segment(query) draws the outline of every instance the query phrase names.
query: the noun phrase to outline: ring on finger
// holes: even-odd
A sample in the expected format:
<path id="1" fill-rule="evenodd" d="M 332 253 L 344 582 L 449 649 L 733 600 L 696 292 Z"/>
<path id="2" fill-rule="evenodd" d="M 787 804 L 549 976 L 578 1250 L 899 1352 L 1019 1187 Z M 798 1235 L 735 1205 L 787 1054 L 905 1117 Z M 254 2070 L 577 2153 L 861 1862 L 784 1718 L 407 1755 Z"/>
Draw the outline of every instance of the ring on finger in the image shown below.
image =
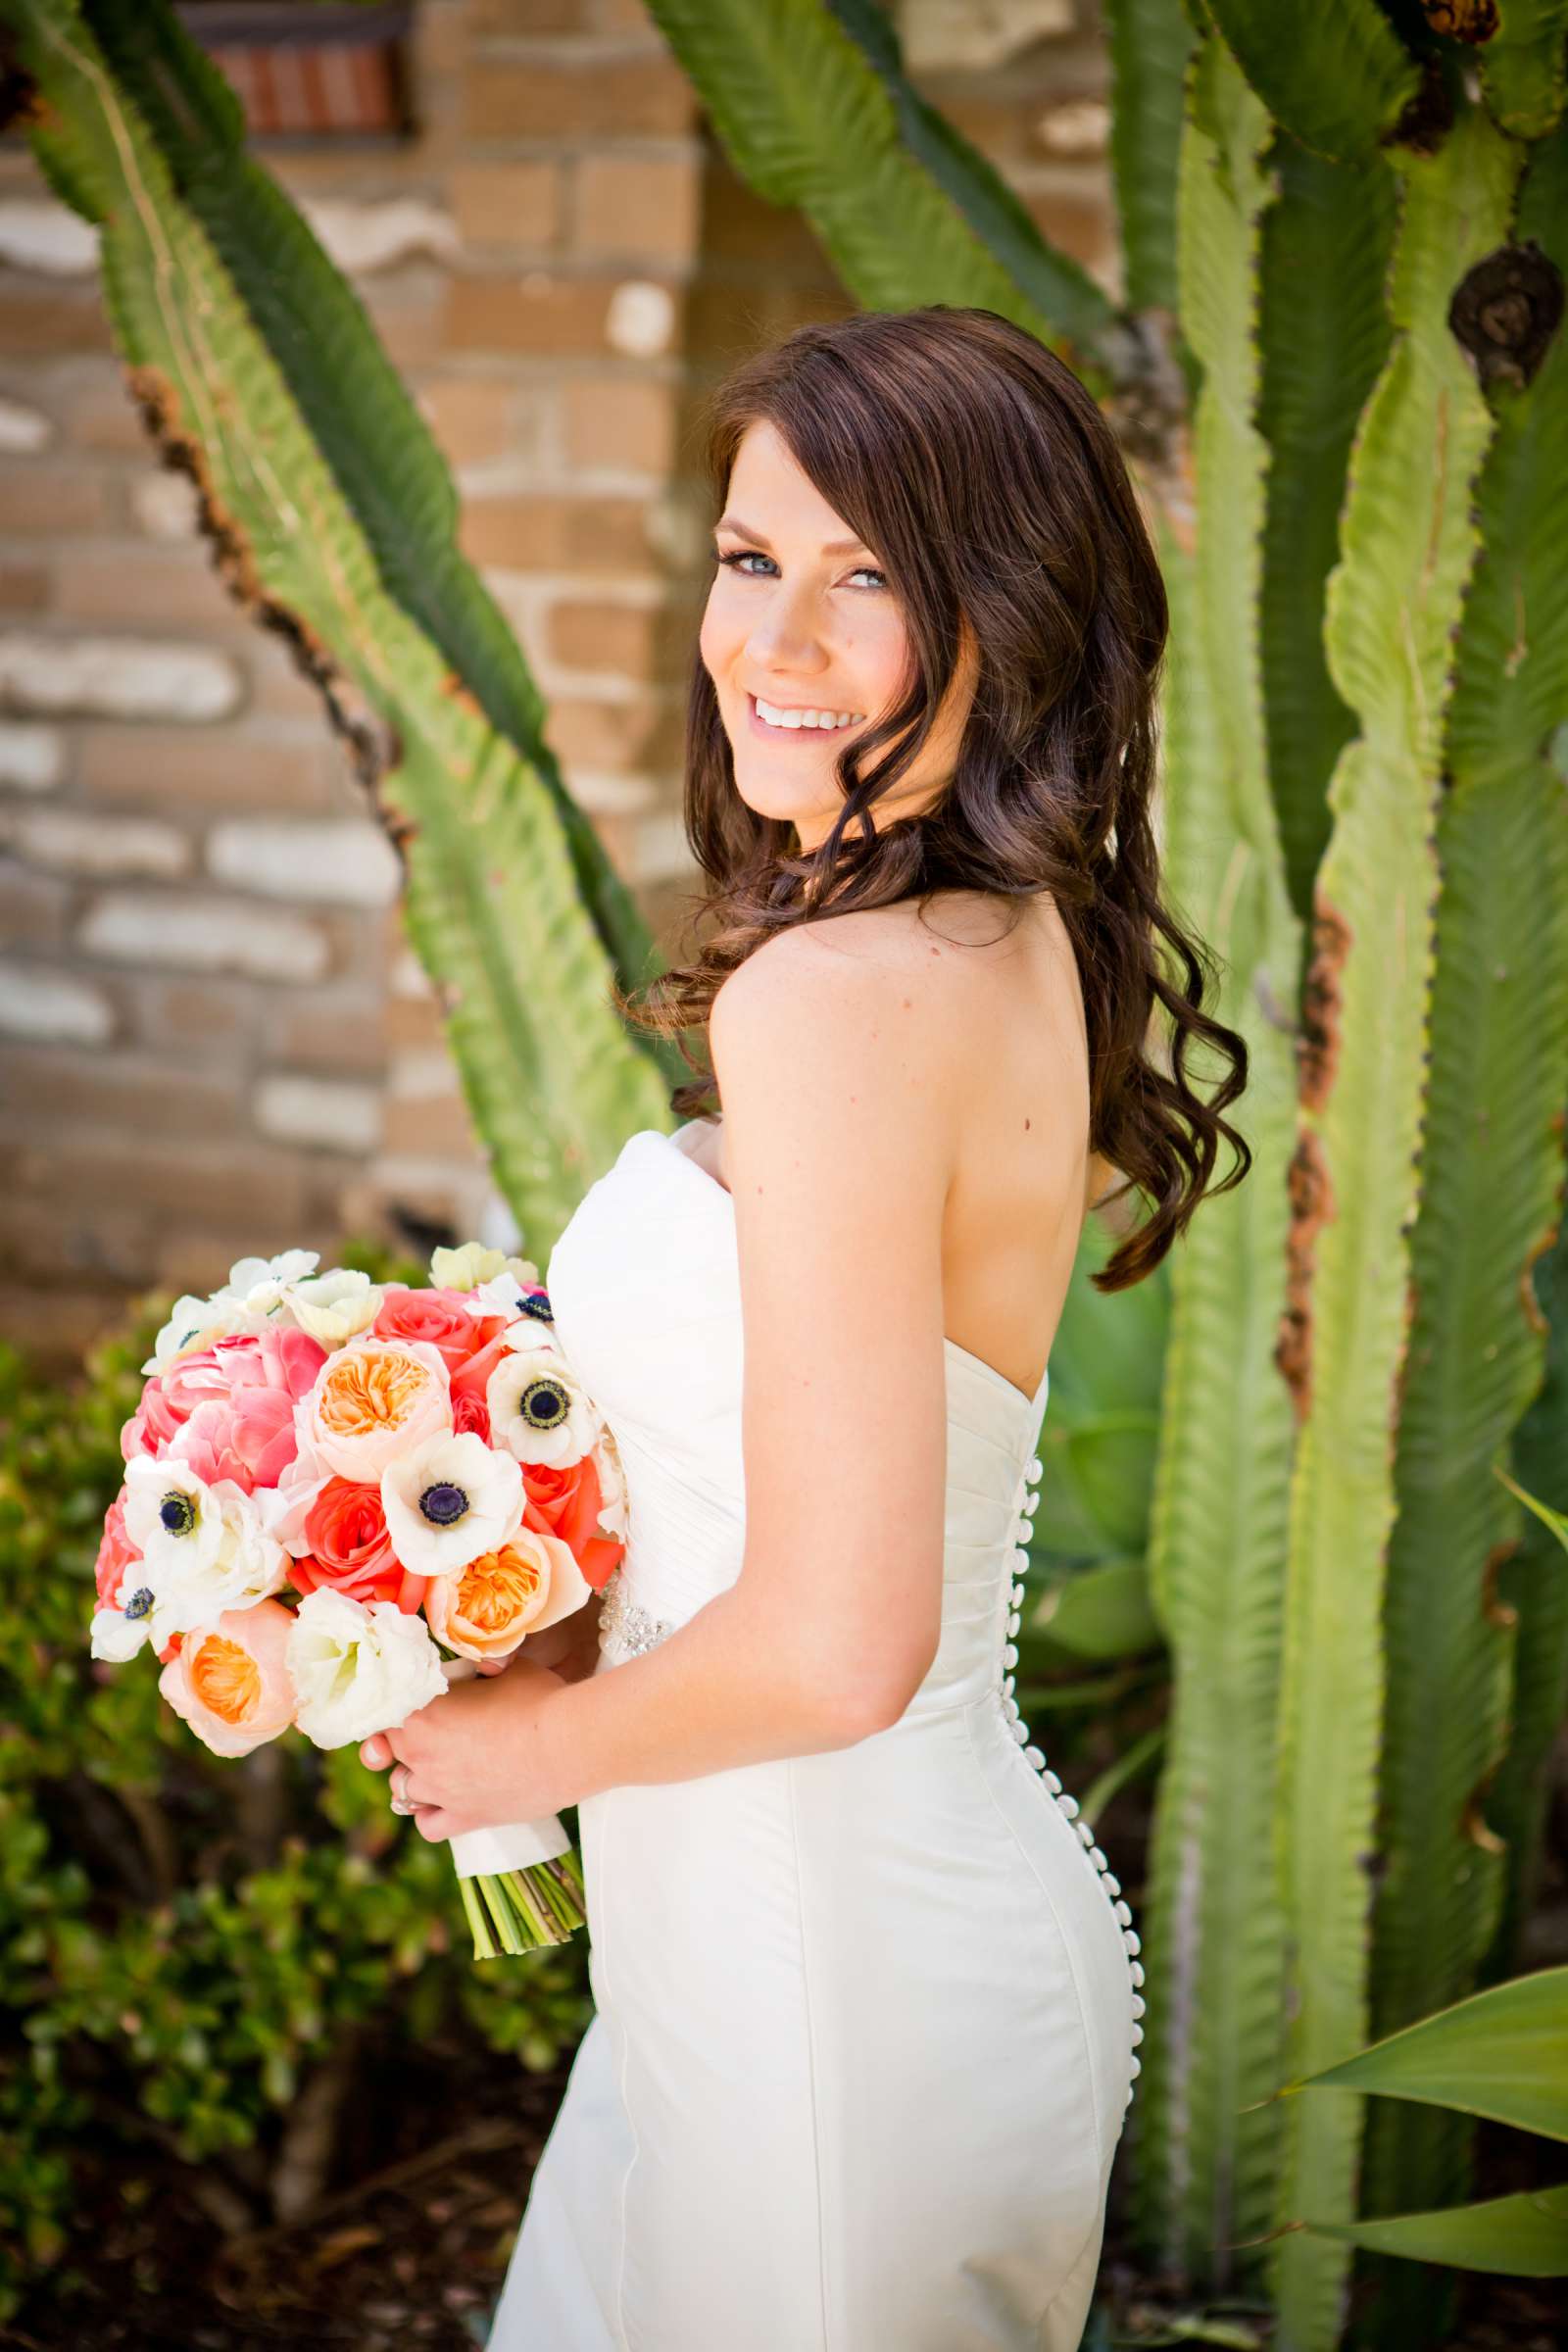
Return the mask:
<path id="1" fill-rule="evenodd" d="M 409 1767 L 404 1762 L 395 1765 L 389 1779 L 391 1811 L 400 1815 L 407 1816 L 414 1814 L 416 1809 L 408 1796 Z M 403 1775 L 400 1787 L 399 1774 Z"/>

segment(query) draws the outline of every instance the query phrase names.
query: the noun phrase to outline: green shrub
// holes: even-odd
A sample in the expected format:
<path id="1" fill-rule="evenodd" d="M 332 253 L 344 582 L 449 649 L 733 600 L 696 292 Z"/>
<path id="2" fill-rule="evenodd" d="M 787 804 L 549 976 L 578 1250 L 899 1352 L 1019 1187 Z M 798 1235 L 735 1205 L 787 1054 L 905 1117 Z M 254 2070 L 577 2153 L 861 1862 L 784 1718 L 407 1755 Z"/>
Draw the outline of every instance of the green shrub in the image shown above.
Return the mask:
<path id="1" fill-rule="evenodd" d="M 584 1940 L 519 1961 L 475 1965 L 449 1858 L 387 1809 L 383 1782 L 360 1768 L 354 1748 L 322 1754 L 293 1734 L 238 1762 L 214 1758 L 164 1706 L 148 1660 L 111 1667 L 90 1659 L 87 1636 L 102 1517 L 123 1474 L 118 1434 L 141 1393 L 140 1367 L 170 1305 L 149 1298 L 132 1329 L 92 1350 L 83 1379 L 66 1390 L 37 1385 L 19 1351 L 0 1345 L 0 2322 L 71 2248 L 68 2229 L 83 2151 L 104 2141 L 145 2145 L 233 2177 L 254 2203 L 302 2087 L 366 2030 L 418 2043 L 456 2027 L 531 2071 L 550 2071 L 569 2052 L 591 2016 Z M 419 1269 L 358 1249 L 346 1256 L 380 1279 L 419 1280 Z"/>

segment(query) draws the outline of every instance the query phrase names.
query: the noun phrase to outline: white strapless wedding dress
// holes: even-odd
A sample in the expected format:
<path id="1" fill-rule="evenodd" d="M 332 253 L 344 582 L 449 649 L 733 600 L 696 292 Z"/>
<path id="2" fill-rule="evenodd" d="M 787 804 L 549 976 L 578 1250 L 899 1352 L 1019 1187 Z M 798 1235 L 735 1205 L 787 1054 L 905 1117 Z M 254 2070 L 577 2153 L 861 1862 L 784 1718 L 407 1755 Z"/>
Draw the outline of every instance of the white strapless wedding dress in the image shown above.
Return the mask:
<path id="1" fill-rule="evenodd" d="M 491 2335 L 489 2352 L 1077 2352 L 1097 2276 L 1110 2169 L 1138 2069 L 1140 1947 L 1115 1877 L 1018 1717 L 1008 1670 L 1046 1379 L 1034 1398 L 949 1340 L 945 1566 L 941 1645 L 925 1681 L 897 1724 L 849 1747 L 594 1794 L 578 1807 L 596 2008 L 536 2173 Z M 628 1482 L 628 1550 L 606 1595 L 600 1673 L 685 1622 L 739 1575 L 743 1556 L 742 1319 L 732 1198 L 687 1150 L 696 1120 L 677 1131 L 639 1130 L 583 1199 L 553 1250 L 546 1282 L 562 1345 L 610 1423 Z"/>

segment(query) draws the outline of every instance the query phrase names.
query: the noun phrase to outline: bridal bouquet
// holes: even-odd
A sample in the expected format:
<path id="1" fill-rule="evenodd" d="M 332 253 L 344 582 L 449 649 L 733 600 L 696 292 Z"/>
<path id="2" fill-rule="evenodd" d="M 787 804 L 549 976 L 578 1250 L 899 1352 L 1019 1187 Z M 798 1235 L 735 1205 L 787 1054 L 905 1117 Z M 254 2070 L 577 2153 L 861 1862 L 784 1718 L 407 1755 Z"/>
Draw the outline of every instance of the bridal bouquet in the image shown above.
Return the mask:
<path id="1" fill-rule="evenodd" d="M 433 1253 L 429 1287 L 378 1286 L 354 1269 L 317 1270 L 317 1252 L 240 1260 L 211 1298 L 181 1298 L 158 1337 L 139 1404 L 121 1434 L 126 1476 L 104 1520 L 90 1642 L 93 1657 L 122 1663 L 148 1646 L 162 1663 L 161 1693 L 214 1753 L 238 1757 L 294 1727 L 320 1748 L 336 1748 L 395 1728 L 448 1687 L 585 1604 L 607 1581 L 624 1550 L 625 1490 L 612 1438 L 564 1357 L 534 1264 L 472 1245 Z M 580 1864 L 559 1818 L 460 1835 L 450 1842 L 478 1957 L 564 1941 L 584 1919 Z"/>

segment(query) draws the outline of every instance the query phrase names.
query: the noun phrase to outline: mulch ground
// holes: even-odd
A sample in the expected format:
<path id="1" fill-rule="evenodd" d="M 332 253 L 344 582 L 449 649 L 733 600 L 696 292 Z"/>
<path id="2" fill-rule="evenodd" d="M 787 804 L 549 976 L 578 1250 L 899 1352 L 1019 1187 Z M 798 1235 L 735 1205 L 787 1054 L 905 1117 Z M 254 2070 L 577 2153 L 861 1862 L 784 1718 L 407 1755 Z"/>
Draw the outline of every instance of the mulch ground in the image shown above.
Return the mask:
<path id="1" fill-rule="evenodd" d="M 143 2148 L 103 2149 L 90 2170 L 72 2250 L 51 2283 L 0 2335 L 5 2352 L 300 2352 L 352 2345 L 356 2352 L 470 2352 L 485 2342 L 529 2181 L 564 2088 L 566 2068 L 536 2078 L 474 2048 L 369 2066 L 340 2120 L 334 2176 L 309 2211 L 290 2227 L 254 2226 L 230 2166 L 199 2173 L 173 2159 L 149 2161 Z M 1208 2307 L 1226 2326 L 1207 2337 L 1196 2328 L 1193 2301 L 1140 2271 L 1123 2228 L 1119 2175 L 1113 2190 L 1100 2279 L 1101 2311 L 1085 2346 L 1271 2345 L 1271 2327 L 1254 2302 Z M 1471 2277 L 1460 2279 L 1459 2324 L 1441 2346 L 1390 2345 L 1386 2352 L 1566 2352 L 1561 2283 Z M 1477 2198 L 1556 2177 L 1562 2168 L 1528 2155 L 1522 2135 L 1480 2127 Z M 691 2352 L 745 2352 L 743 2347 L 693 2347 Z"/>

